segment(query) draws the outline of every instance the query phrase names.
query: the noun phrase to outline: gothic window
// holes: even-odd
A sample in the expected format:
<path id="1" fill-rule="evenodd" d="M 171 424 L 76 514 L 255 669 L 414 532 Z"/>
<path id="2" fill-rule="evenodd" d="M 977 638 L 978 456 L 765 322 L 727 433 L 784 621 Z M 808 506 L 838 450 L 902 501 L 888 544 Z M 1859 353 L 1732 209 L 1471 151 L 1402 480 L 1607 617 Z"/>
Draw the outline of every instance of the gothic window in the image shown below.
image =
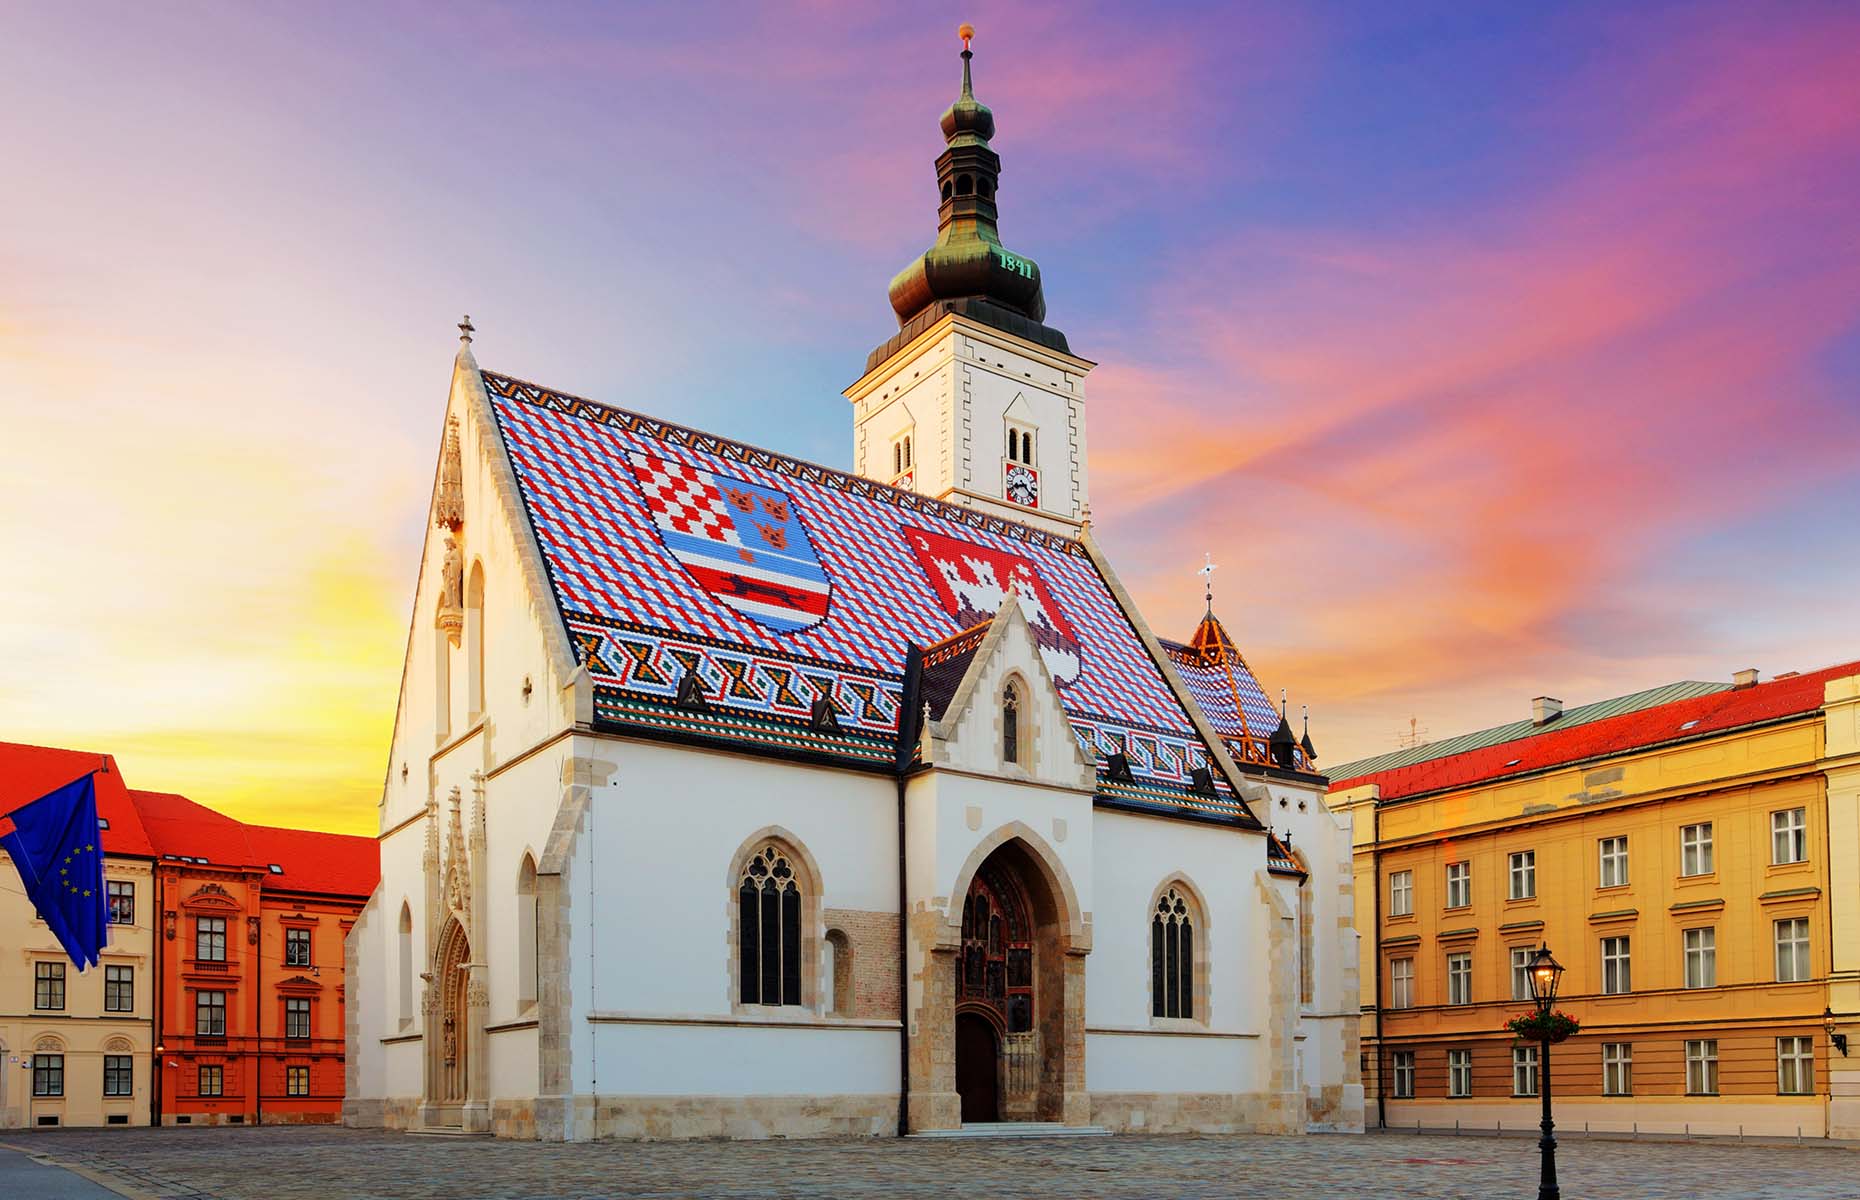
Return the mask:
<path id="1" fill-rule="evenodd" d="M 1019 698 L 1017 689 L 1011 684 L 1003 691 L 1002 704 L 1002 758 L 1004 763 L 1020 763 Z"/>
<path id="2" fill-rule="evenodd" d="M 738 899 L 739 986 L 741 1003 L 773 1006 L 802 1004 L 801 888 L 788 855 L 780 845 L 770 843 L 751 856 L 739 880 Z"/>
<path id="3" fill-rule="evenodd" d="M 1035 434 L 1033 430 L 1023 426 L 1009 425 L 1007 432 L 1007 460 L 1031 466 L 1035 464 Z"/>
<path id="4" fill-rule="evenodd" d="M 1158 899 L 1152 918 L 1151 983 L 1153 1016 L 1160 1018 L 1195 1018 L 1194 912 L 1189 899 L 1182 890 L 1172 886 L 1165 889 Z"/>
<path id="5" fill-rule="evenodd" d="M 914 468 L 914 458 L 913 433 L 908 431 L 892 441 L 892 452 L 893 462 L 892 478 L 895 483 L 910 474 Z"/>
<path id="6" fill-rule="evenodd" d="M 1008 875 L 985 866 L 976 875 L 964 900 L 961 951 L 957 981 L 957 1004 L 980 1004 L 992 1010 L 1009 1033 L 1029 1032 L 1033 1024 L 1032 927 L 1024 897 Z"/>
<path id="7" fill-rule="evenodd" d="M 519 1007 L 527 1008 L 536 1004 L 539 992 L 538 933 L 538 910 L 536 868 L 533 858 L 526 854 L 520 868 L 517 889 L 517 912 Z"/>
<path id="8" fill-rule="evenodd" d="M 413 1017 L 413 984 L 412 921 L 410 906 L 405 900 L 401 909 L 398 932 L 398 959 L 399 1021 L 402 1029 L 411 1024 Z"/>

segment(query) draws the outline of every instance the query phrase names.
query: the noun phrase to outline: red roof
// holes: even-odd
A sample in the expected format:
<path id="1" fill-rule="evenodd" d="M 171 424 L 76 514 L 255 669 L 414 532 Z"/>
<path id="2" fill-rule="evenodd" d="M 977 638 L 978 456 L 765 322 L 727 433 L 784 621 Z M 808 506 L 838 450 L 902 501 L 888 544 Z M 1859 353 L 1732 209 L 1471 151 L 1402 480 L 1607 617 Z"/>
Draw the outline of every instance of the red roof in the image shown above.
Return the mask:
<path id="1" fill-rule="evenodd" d="M 108 825 L 100 832 L 106 854 L 152 857 L 156 854 L 113 758 L 103 753 L 0 742 L 0 814 L 11 812 L 103 765 L 107 768 L 96 775 L 96 794 L 99 818 Z M 12 822 L 0 815 L 0 834 L 11 830 Z"/>
<path id="2" fill-rule="evenodd" d="M 378 844 L 374 838 L 246 824 L 176 794 L 136 791 L 130 792 L 158 854 L 205 860 L 208 864 L 250 867 L 267 871 L 265 889 L 365 897 L 374 890 L 379 874 Z M 269 873 L 273 864 L 282 868 L 281 873 Z"/>
<path id="3" fill-rule="evenodd" d="M 1446 757 L 1331 782 L 1332 791 L 1369 784 L 1379 784 L 1383 801 L 1473 785 L 1577 762 L 1721 732 L 1815 711 L 1823 705 L 1825 681 L 1860 673 L 1860 660 L 1746 687 L 1689 698 L 1559 731 L 1553 727 L 1534 735 Z"/>

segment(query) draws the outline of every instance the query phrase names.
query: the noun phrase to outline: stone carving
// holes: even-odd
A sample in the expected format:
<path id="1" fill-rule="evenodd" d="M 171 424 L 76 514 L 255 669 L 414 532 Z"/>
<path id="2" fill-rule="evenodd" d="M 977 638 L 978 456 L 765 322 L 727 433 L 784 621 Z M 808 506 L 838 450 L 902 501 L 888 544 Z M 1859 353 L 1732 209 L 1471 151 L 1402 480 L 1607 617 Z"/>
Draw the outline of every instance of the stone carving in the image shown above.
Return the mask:
<path id="1" fill-rule="evenodd" d="M 441 591 L 437 608 L 436 625 L 447 634 L 449 642 L 455 647 L 460 646 L 464 621 L 463 595 L 462 555 L 456 539 L 449 534 L 445 541 L 445 551 L 442 568 Z"/>
<path id="2" fill-rule="evenodd" d="M 458 417 L 448 417 L 446 434 L 435 501 L 434 521 L 437 526 L 456 533 L 463 527 L 462 460 Z"/>
<path id="3" fill-rule="evenodd" d="M 457 1049 L 456 1018 L 449 1013 L 445 1018 L 443 1024 L 442 1059 L 445 1066 L 451 1067 L 457 1064 Z"/>
<path id="4" fill-rule="evenodd" d="M 469 923 L 471 888 L 462 827 L 462 797 L 459 789 L 455 786 L 450 793 L 450 818 L 447 840 L 446 895 L 449 906 L 459 914 L 468 931 L 471 932 Z"/>

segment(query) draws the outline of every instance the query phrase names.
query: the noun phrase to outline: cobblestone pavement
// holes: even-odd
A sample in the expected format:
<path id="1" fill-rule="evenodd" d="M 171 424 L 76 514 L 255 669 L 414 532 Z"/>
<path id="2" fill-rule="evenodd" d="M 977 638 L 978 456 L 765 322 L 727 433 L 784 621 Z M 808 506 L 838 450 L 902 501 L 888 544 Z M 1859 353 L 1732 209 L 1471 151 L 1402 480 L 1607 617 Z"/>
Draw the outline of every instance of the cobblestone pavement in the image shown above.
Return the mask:
<path id="1" fill-rule="evenodd" d="M 119 1180 L 126 1195 L 203 1200 L 336 1200 L 340 1198 L 845 1197 L 1228 1197 L 1384 1197 L 1495 1200 L 1536 1195 L 1536 1145 L 1525 1138 L 1382 1135 L 1360 1136 L 1156 1138 L 1114 1137 L 1021 1140 L 539 1144 L 299 1127 L 10 1132 L 4 1142 Z M 1570 1200 L 1688 1197 L 1824 1200 L 1860 1198 L 1860 1152 L 1851 1147 L 1576 1140 L 1565 1141 L 1559 1154 L 1563 1195 Z"/>

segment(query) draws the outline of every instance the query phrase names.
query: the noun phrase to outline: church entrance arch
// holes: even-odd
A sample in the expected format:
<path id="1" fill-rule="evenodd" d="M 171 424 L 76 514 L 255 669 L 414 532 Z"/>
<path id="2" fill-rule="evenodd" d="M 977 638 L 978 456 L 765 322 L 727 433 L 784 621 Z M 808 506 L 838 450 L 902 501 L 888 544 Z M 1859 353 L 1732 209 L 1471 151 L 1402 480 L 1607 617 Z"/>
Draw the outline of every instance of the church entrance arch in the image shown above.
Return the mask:
<path id="1" fill-rule="evenodd" d="M 1074 944 L 1078 925 L 1055 859 L 1005 830 L 1000 841 L 971 872 L 963 895 L 958 941 L 951 959 L 950 1008 L 946 1010 L 951 1051 L 947 1079 L 955 1092 L 961 1121 L 1083 1121 L 1083 952 L 1087 947 Z"/>
<path id="2" fill-rule="evenodd" d="M 448 921 L 438 944 L 432 985 L 438 993 L 436 1045 L 432 1046 L 433 1064 L 429 1101 L 439 1109 L 439 1124 L 458 1124 L 462 1121 L 461 1108 L 468 1098 L 470 1038 L 468 1034 L 468 996 L 471 953 L 469 938 L 456 916 Z"/>

